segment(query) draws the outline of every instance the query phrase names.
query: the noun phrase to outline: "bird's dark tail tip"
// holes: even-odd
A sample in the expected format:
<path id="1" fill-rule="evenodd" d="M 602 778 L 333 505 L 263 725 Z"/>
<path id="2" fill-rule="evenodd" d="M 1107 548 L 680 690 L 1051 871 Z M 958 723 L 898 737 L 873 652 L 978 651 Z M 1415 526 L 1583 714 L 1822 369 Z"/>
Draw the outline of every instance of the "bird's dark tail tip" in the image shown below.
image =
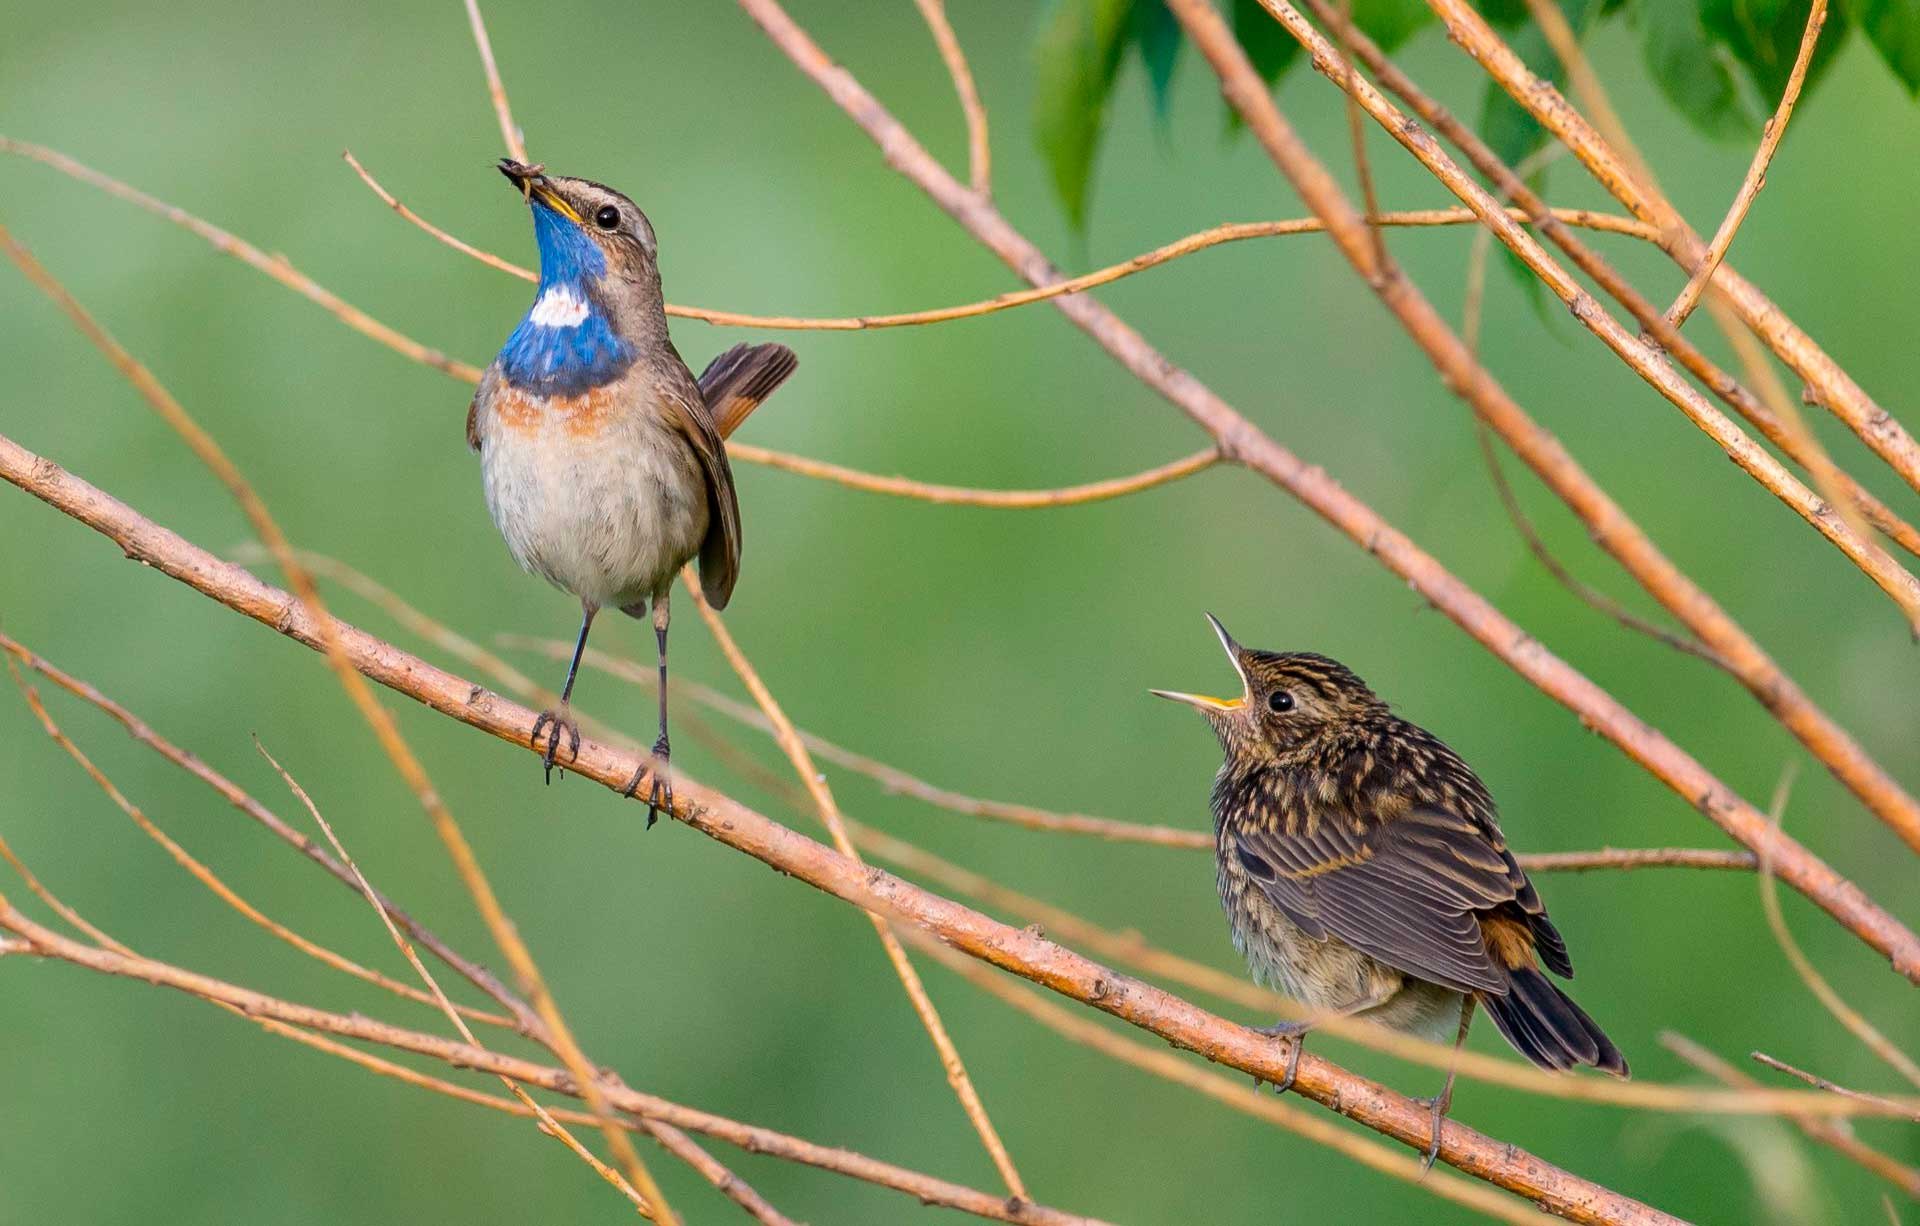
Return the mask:
<path id="1" fill-rule="evenodd" d="M 1589 1016 L 1537 968 L 1527 967 L 1509 971 L 1511 988 L 1505 996 L 1482 994 L 1480 1000 L 1501 1032 L 1516 1049 L 1539 1067 L 1563 1071 L 1585 1064 L 1622 1078 L 1630 1076 L 1626 1058 Z"/>
<path id="2" fill-rule="evenodd" d="M 728 437 L 797 367 L 797 357 L 784 345 L 770 343 L 758 345 L 739 344 L 716 357 L 698 379 L 699 387 L 722 437 Z"/>

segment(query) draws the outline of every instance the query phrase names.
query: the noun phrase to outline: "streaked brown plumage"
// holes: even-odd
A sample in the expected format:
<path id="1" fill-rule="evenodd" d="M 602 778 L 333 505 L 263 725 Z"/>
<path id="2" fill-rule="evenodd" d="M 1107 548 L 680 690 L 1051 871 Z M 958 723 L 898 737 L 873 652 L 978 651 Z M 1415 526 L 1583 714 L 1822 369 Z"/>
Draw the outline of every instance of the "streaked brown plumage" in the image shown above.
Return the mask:
<path id="1" fill-rule="evenodd" d="M 1474 1005 L 1485 1008 L 1508 1041 L 1534 1064 L 1559 1071 L 1587 1064 L 1624 1078 L 1627 1062 L 1591 1018 L 1544 975 L 1540 966 L 1570 979 L 1572 967 L 1564 941 L 1505 843 L 1491 796 L 1473 771 L 1438 737 L 1396 716 L 1350 669 L 1322 655 L 1245 650 L 1209 616 L 1243 683 L 1243 696 L 1228 700 L 1157 690 L 1202 711 L 1226 754 L 1212 792 L 1218 887 L 1235 939 L 1256 976 L 1324 1017 L 1349 1015 L 1434 1038 L 1463 1038 Z M 1303 1035 L 1307 1023 L 1272 1027 L 1276 1034 Z M 1445 1090 L 1435 1101 L 1436 1130 L 1446 1104 Z"/>

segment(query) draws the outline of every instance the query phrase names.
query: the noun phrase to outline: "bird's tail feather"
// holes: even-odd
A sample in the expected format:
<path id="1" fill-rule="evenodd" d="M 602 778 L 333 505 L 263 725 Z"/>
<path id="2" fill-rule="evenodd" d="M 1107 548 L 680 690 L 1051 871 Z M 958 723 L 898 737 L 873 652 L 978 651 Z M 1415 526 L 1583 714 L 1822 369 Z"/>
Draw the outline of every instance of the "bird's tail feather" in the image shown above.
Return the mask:
<path id="1" fill-rule="evenodd" d="M 716 356 L 699 378 L 699 387 L 720 435 L 724 438 L 731 435 L 745 420 L 797 367 L 797 357 L 788 347 L 776 343 L 750 345 L 742 343 Z"/>
<path id="2" fill-rule="evenodd" d="M 1623 1078 L 1629 1075 L 1626 1058 L 1584 1011 L 1534 966 L 1509 970 L 1510 989 L 1504 996 L 1482 993 L 1478 998 L 1508 1041 L 1537 1066 L 1562 1071 L 1585 1064 Z"/>

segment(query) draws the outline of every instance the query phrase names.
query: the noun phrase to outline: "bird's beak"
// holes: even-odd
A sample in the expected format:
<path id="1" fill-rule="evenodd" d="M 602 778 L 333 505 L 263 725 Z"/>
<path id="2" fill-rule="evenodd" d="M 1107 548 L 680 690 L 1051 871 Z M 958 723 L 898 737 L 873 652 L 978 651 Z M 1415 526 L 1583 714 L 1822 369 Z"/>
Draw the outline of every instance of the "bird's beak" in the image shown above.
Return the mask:
<path id="1" fill-rule="evenodd" d="M 1241 710 L 1246 703 L 1245 689 L 1246 683 L 1244 670 L 1241 664 L 1242 649 L 1218 619 L 1208 612 L 1206 616 L 1243 683 L 1243 694 L 1237 698 L 1226 699 L 1190 693 L 1158 689 L 1149 690 L 1154 695 L 1191 705 L 1204 712 L 1227 713 Z"/>
<path id="2" fill-rule="evenodd" d="M 581 217 L 550 185 L 541 165 L 531 165 L 504 158 L 498 163 L 498 169 L 530 203 L 537 203 L 577 224 L 581 224 Z"/>

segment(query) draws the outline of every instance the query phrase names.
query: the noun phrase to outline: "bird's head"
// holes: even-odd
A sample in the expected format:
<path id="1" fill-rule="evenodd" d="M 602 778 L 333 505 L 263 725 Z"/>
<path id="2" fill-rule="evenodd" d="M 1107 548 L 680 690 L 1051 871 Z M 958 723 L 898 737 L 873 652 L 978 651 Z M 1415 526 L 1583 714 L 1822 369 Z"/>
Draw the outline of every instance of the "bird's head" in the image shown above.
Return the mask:
<path id="1" fill-rule="evenodd" d="M 1384 714 L 1387 707 L 1350 669 L 1325 656 L 1307 652 L 1275 653 L 1245 648 L 1237 643 L 1218 619 L 1206 615 L 1243 684 L 1241 695 L 1230 698 L 1156 689 L 1151 693 L 1192 706 L 1205 717 L 1229 755 L 1243 755 L 1276 761 L 1327 736 Z"/>
<path id="2" fill-rule="evenodd" d="M 509 379 L 545 392 L 575 392 L 619 377 L 643 346 L 667 339 L 655 234 L 646 216 L 624 194 L 589 180 L 549 175 L 541 167 L 503 158 L 498 168 L 529 204 L 541 263 L 537 298 L 500 357 Z"/>

